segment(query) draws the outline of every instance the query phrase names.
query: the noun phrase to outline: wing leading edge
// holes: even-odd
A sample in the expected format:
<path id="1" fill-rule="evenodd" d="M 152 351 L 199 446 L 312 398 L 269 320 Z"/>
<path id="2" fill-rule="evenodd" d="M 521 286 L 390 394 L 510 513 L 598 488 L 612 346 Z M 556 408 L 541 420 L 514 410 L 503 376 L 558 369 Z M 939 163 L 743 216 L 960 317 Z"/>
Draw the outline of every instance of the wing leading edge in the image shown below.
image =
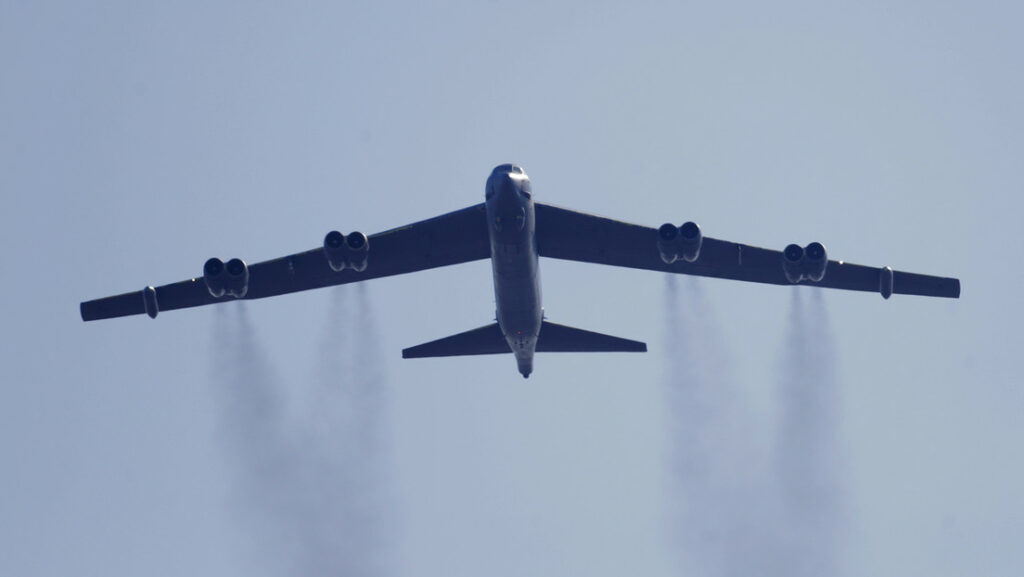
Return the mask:
<path id="1" fill-rule="evenodd" d="M 895 271 L 886 267 L 878 268 L 832 260 L 828 261 L 824 277 L 818 282 L 804 279 L 792 284 L 783 270 L 783 252 L 711 238 L 703 237 L 697 257 L 692 263 L 682 259 L 669 263 L 664 262 L 659 253 L 657 229 L 596 216 L 541 203 L 535 203 L 539 254 L 546 257 L 666 272 L 781 285 L 800 284 L 830 288 L 871 292 L 898 294 L 953 298 L 960 298 L 960 283 L 958 279 Z"/>
<path id="2" fill-rule="evenodd" d="M 402 274 L 489 258 L 490 252 L 484 204 L 480 204 L 377 234 L 368 237 L 368 262 L 364 271 L 359 272 L 349 268 L 336 272 L 331 267 L 322 247 L 248 266 L 249 281 L 243 299 L 254 299 Z M 202 276 L 166 285 L 83 302 L 79 305 L 83 320 L 88 321 L 148 313 L 153 317 L 158 312 L 209 305 L 237 299 L 231 296 L 215 297 L 209 291 Z"/>
<path id="3" fill-rule="evenodd" d="M 781 251 L 704 237 L 697 257 L 692 263 L 681 259 L 669 264 L 661 259 L 657 247 L 659 230 L 536 202 L 538 250 L 545 257 L 641 269 L 781 285 L 800 284 L 848 290 L 925 296 L 959 298 L 960 280 L 829 260 L 824 278 L 817 282 L 806 279 L 792 284 L 783 271 Z M 322 247 L 248 266 L 249 280 L 244 299 L 254 299 L 396 275 L 489 258 L 485 205 L 478 205 L 369 236 L 369 265 L 361 273 L 350 268 L 337 272 L 332 270 Z M 213 297 L 201 276 L 174 283 L 80 303 L 80 312 L 84 321 L 112 318 L 202 306 L 233 300 L 237 297 Z"/>

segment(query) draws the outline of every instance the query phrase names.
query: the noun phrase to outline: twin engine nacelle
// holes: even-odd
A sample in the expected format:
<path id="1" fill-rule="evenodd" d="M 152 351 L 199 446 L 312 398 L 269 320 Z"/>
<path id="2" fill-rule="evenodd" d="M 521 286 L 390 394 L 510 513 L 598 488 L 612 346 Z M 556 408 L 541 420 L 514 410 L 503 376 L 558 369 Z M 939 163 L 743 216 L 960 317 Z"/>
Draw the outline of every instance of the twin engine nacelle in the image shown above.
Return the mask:
<path id="1" fill-rule="evenodd" d="M 795 244 L 790 244 L 784 249 L 782 266 L 787 280 L 791 283 L 796 284 L 806 279 L 812 282 L 819 282 L 824 278 L 828 262 L 827 250 L 821 242 L 813 242 L 803 248 Z"/>
<path id="2" fill-rule="evenodd" d="M 362 232 L 352 232 L 347 237 L 338 231 L 331 231 L 325 237 L 323 246 L 326 258 L 331 269 L 337 273 L 348 267 L 357 272 L 361 272 L 366 269 L 368 260 L 368 238 Z"/>
<path id="3" fill-rule="evenodd" d="M 681 259 L 691 264 L 698 259 L 703 240 L 700 228 L 696 223 L 689 221 L 678 227 L 670 223 L 663 224 L 658 230 L 658 240 L 657 245 L 661 258 L 667 265 Z"/>
<path id="4" fill-rule="evenodd" d="M 213 297 L 220 298 L 226 295 L 238 298 L 243 298 L 247 292 L 249 280 L 249 272 L 246 264 L 242 259 L 234 258 L 225 263 L 218 258 L 211 258 L 204 263 L 203 277 L 208 290 Z"/>

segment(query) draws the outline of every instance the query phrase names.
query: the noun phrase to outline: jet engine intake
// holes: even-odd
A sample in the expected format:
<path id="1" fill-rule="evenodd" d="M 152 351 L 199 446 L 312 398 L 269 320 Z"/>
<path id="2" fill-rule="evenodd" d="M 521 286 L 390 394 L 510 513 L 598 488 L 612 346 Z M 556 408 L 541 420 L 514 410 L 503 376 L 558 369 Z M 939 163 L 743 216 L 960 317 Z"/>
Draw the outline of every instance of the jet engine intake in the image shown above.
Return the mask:
<path id="1" fill-rule="evenodd" d="M 681 249 L 680 254 L 684 261 L 692 263 L 697 260 L 699 256 L 703 238 L 700 227 L 692 221 L 688 221 L 679 228 L 679 236 Z"/>
<path id="2" fill-rule="evenodd" d="M 821 242 L 813 242 L 803 248 L 796 244 L 790 244 L 783 251 L 782 267 L 787 280 L 795 285 L 803 280 L 808 280 L 812 282 L 820 282 L 824 278 L 828 262 L 827 250 Z"/>
<path id="3" fill-rule="evenodd" d="M 351 232 L 345 239 L 345 244 L 346 256 L 348 264 L 354 271 L 361 272 L 365 270 L 367 266 L 368 256 L 368 239 L 365 234 L 358 232 Z"/>
<path id="4" fill-rule="evenodd" d="M 225 285 L 226 279 L 224 262 L 215 257 L 207 260 L 204 265 L 203 270 L 203 278 L 209 292 L 214 298 L 219 298 L 224 296 L 226 290 Z"/>
<path id="5" fill-rule="evenodd" d="M 805 256 L 803 248 L 796 244 L 790 244 L 784 249 L 782 267 L 787 280 L 793 284 L 799 283 L 803 278 L 803 263 Z"/>
<path id="6" fill-rule="evenodd" d="M 368 255 L 368 238 L 362 232 L 352 232 L 347 236 L 337 231 L 331 231 L 324 238 L 323 250 L 328 263 L 331 269 L 336 272 L 340 272 L 347 268 L 360 272 L 366 270 Z"/>
<path id="7" fill-rule="evenodd" d="M 670 223 L 663 224 L 658 230 L 658 238 L 657 245 L 661 259 L 667 264 L 673 263 L 680 259 L 692 263 L 698 259 L 702 243 L 702 234 L 699 226 L 691 220 L 678 227 Z"/>
<path id="8" fill-rule="evenodd" d="M 664 223 L 658 230 L 658 237 L 657 246 L 661 259 L 667 264 L 674 263 L 679 257 L 679 229 L 674 225 L 670 223 Z"/>
<path id="9" fill-rule="evenodd" d="M 328 233 L 325 237 L 323 245 L 325 256 L 331 269 L 336 272 L 340 272 L 346 268 L 347 264 L 345 246 L 345 236 L 337 230 Z"/>
<path id="10" fill-rule="evenodd" d="M 807 279 L 813 282 L 819 282 L 824 278 L 828 262 L 827 251 L 824 245 L 819 242 L 813 242 L 805 247 L 804 252 L 805 256 L 804 263 L 804 274 Z"/>
<path id="11" fill-rule="evenodd" d="M 247 293 L 249 278 L 249 273 L 248 268 L 245 262 L 238 258 L 233 258 L 225 264 L 226 277 L 225 282 L 225 290 L 226 294 L 239 298 L 243 298 Z"/>

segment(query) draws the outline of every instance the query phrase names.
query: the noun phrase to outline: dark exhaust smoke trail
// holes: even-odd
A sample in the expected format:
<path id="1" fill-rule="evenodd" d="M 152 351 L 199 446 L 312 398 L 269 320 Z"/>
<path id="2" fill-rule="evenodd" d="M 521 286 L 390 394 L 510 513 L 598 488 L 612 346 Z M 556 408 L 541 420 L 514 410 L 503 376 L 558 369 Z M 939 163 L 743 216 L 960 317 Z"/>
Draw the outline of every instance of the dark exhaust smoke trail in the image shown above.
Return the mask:
<path id="1" fill-rule="evenodd" d="M 730 360 L 698 279 L 679 279 L 684 284 L 681 291 L 674 276 L 667 278 L 666 301 L 668 372 L 665 381 L 670 433 L 669 447 L 672 472 L 670 484 L 673 547 L 687 574 L 737 576 L 769 574 L 775 553 L 770 524 L 770 485 L 762 455 L 758 448 L 750 414 L 730 370 Z"/>
<path id="2" fill-rule="evenodd" d="M 299 410 L 289 410 L 284 383 L 273 369 L 253 333 L 242 302 L 219 315 L 216 334 L 221 356 L 217 361 L 217 384 L 222 394 L 226 438 L 236 471 L 235 502 L 258 547 L 259 564 L 272 563 L 273 573 L 284 575 L 379 575 L 384 573 L 383 514 L 385 478 L 382 456 L 383 383 L 377 351 L 378 343 L 365 293 L 345 287 L 332 295 L 327 328 L 322 339 L 308 402 L 299 404 Z"/>
<path id="3" fill-rule="evenodd" d="M 805 575 L 823 576 L 836 575 L 841 569 L 840 551 L 844 522 L 843 494 L 841 485 L 842 453 L 839 437 L 841 413 L 835 342 L 821 290 L 795 288 L 793 292 L 790 324 L 785 342 L 779 381 L 780 417 L 776 448 L 776 460 L 783 511 L 790 529 L 783 551 L 786 574 L 798 577 Z"/>
<path id="4" fill-rule="evenodd" d="M 287 422 L 287 399 L 276 375 L 257 339 L 244 302 L 215 307 L 213 358 L 214 392 L 223 418 L 221 422 L 228 461 L 234 471 L 230 492 L 231 504 L 254 539 L 255 550 L 263 553 L 256 565 L 273 567 L 272 573 L 283 574 L 288 572 L 292 551 L 297 545 L 293 512 L 301 507 L 302 493 L 296 490 L 299 461 Z"/>
<path id="5" fill-rule="evenodd" d="M 338 287 L 331 296 L 329 322 L 321 343 L 316 371 L 316 389 L 313 400 L 313 422 L 317 423 L 315 445 L 327 450 L 319 462 L 330 465 L 319 473 L 331 505 L 324 510 L 331 516 L 333 538 L 323 543 L 319 558 L 335 558 L 338 562 L 330 574 L 373 576 L 387 574 L 386 559 L 391 556 L 387 550 L 391 516 L 388 510 L 387 444 L 384 439 L 387 392 L 376 325 L 364 285 Z"/>
<path id="6" fill-rule="evenodd" d="M 730 373 L 728 357 L 698 280 L 685 277 L 681 291 L 674 277 L 668 277 L 666 308 L 669 374 L 666 379 L 673 469 L 672 490 L 676 501 L 674 543 L 686 571 L 706 575 L 832 576 L 840 573 L 844 512 L 842 491 L 839 395 L 834 338 L 820 290 L 795 289 L 778 382 L 780 415 L 773 453 L 766 458 L 758 440 L 764 438 Z"/>

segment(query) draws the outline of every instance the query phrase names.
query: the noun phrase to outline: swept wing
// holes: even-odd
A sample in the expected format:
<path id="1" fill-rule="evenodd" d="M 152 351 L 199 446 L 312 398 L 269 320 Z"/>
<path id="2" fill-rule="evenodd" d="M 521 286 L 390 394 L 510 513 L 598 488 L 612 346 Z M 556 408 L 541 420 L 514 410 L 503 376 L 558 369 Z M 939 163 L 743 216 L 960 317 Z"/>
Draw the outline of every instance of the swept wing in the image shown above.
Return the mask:
<path id="1" fill-rule="evenodd" d="M 823 278 L 817 282 L 805 279 L 792 283 L 783 270 L 783 252 L 703 236 L 698 255 L 692 262 L 681 259 L 668 263 L 663 260 L 658 251 L 659 229 L 642 226 L 562 208 L 535 202 L 538 251 L 541 256 L 553 258 L 667 272 L 781 285 L 802 284 L 848 290 L 888 293 L 926 296 L 958 298 L 960 293 L 959 279 L 932 276 L 854 264 L 829 259 Z"/>
<path id="2" fill-rule="evenodd" d="M 248 265 L 248 283 L 242 299 L 254 299 L 396 275 L 489 258 L 490 252 L 484 204 L 479 204 L 464 209 L 369 236 L 367 256 L 370 265 L 360 272 L 349 268 L 338 271 L 332 270 L 323 247 L 271 260 Z M 237 298 L 232 296 L 213 297 L 202 276 L 178 282 L 81 303 L 80 309 L 83 320 L 87 321 L 148 313 L 155 316 L 156 312 L 209 305 Z"/>

